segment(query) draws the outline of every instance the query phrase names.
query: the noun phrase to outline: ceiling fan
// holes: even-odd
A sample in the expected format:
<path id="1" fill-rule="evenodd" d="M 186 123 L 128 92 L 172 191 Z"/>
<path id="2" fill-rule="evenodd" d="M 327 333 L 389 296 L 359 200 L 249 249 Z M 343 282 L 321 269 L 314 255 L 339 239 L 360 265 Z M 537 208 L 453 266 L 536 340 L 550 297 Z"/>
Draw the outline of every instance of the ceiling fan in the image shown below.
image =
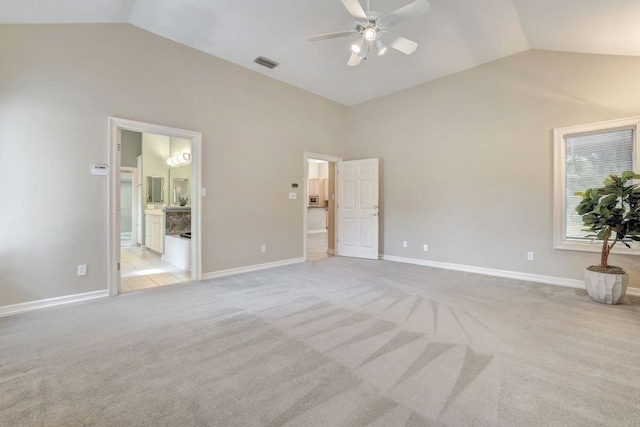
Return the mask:
<path id="1" fill-rule="evenodd" d="M 353 29 L 308 37 L 308 41 L 313 42 L 342 37 L 353 36 L 351 47 L 351 55 L 348 61 L 349 66 L 358 66 L 362 59 L 366 59 L 372 44 L 375 48 L 378 55 L 383 55 L 389 46 L 408 55 L 414 52 L 417 47 L 417 43 L 387 31 L 387 28 L 409 19 L 423 14 L 429 11 L 430 5 L 427 0 L 416 0 L 409 4 L 383 16 L 377 12 L 370 10 L 369 0 L 367 0 L 367 11 L 363 9 L 358 0 L 341 0 L 344 6 L 356 21 Z"/>

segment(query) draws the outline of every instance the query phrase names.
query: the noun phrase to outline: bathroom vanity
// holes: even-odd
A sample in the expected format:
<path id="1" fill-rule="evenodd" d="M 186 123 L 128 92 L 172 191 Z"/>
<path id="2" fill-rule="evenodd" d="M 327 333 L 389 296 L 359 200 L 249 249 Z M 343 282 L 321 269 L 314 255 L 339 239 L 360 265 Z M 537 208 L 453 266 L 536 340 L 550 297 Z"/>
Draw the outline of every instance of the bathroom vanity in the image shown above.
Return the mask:
<path id="1" fill-rule="evenodd" d="M 164 213 L 163 209 L 145 209 L 145 246 L 155 252 L 162 254 L 164 251 Z"/>
<path id="2" fill-rule="evenodd" d="M 191 238 L 186 236 L 190 236 L 191 226 L 191 207 L 165 207 L 164 238 L 164 243 L 165 247 L 164 256 L 164 260 L 179 267 L 189 270 L 191 269 Z"/>

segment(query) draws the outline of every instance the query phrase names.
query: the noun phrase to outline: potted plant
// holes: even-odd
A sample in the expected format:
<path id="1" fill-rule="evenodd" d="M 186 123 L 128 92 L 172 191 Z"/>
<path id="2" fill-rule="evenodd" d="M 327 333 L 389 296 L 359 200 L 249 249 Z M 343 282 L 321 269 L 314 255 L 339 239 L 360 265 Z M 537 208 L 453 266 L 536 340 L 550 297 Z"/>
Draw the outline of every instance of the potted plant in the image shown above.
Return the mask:
<path id="1" fill-rule="evenodd" d="M 178 197 L 179 206 L 186 206 L 188 202 L 188 197 Z"/>
<path id="2" fill-rule="evenodd" d="M 626 293 L 628 278 L 626 273 L 621 267 L 608 265 L 608 257 L 616 243 L 621 242 L 628 247 L 631 241 L 640 241 L 640 190 L 633 180 L 640 179 L 640 175 L 636 174 L 632 171 L 625 171 L 619 176 L 613 174 L 604 179 L 604 187 L 588 189 L 584 193 L 580 192 L 574 194 L 581 196 L 582 200 L 575 209 L 577 213 L 581 215 L 585 227 L 584 231 L 591 232 L 588 236 L 602 241 L 600 264 L 589 266 L 585 271 L 585 287 L 591 298 L 597 302 L 609 304 L 619 304 Z"/>

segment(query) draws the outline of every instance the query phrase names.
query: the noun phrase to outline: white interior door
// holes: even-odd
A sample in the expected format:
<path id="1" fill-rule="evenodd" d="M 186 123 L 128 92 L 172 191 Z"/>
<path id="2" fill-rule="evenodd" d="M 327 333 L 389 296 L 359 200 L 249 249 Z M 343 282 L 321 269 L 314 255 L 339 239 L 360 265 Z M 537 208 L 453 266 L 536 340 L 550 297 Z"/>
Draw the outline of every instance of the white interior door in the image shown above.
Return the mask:
<path id="1" fill-rule="evenodd" d="M 379 254 L 378 245 L 379 221 L 378 166 L 378 158 L 371 159 L 337 162 L 338 201 L 337 206 L 338 231 L 337 254 L 343 256 L 372 259 L 378 259 Z"/>

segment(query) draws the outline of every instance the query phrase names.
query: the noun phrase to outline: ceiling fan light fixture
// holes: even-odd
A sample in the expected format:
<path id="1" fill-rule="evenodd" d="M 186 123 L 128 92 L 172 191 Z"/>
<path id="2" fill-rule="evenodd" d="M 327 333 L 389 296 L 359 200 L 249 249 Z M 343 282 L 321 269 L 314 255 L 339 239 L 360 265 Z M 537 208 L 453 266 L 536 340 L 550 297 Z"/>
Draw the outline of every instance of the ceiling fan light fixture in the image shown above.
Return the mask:
<path id="1" fill-rule="evenodd" d="M 365 40 L 369 41 L 373 41 L 376 38 L 377 32 L 374 27 L 367 27 L 364 31 L 364 36 Z"/>
<path id="2" fill-rule="evenodd" d="M 374 44 L 376 48 L 377 52 L 377 53 L 379 56 L 385 54 L 387 50 L 387 46 L 384 45 L 381 41 L 382 40 L 376 40 Z"/>
<path id="3" fill-rule="evenodd" d="M 340 0 L 347 11 L 355 20 L 351 29 L 308 37 L 307 41 L 314 42 L 336 38 L 354 36 L 351 40 L 349 47 L 351 53 L 347 65 L 356 66 L 360 64 L 362 59 L 367 59 L 368 55 L 375 45 L 377 56 L 384 55 L 389 47 L 407 55 L 413 53 L 417 47 L 418 43 L 390 32 L 386 29 L 421 15 L 429 11 L 430 5 L 428 0 L 408 0 L 410 3 L 384 16 L 370 9 L 370 0 L 367 0 L 366 11 L 362 6 L 362 0 Z"/>
<path id="4" fill-rule="evenodd" d="M 363 59 L 366 59 L 368 51 L 368 47 L 369 47 L 368 43 L 366 39 L 364 39 L 361 44 L 359 48 L 359 52 L 357 52 L 358 56 Z"/>

